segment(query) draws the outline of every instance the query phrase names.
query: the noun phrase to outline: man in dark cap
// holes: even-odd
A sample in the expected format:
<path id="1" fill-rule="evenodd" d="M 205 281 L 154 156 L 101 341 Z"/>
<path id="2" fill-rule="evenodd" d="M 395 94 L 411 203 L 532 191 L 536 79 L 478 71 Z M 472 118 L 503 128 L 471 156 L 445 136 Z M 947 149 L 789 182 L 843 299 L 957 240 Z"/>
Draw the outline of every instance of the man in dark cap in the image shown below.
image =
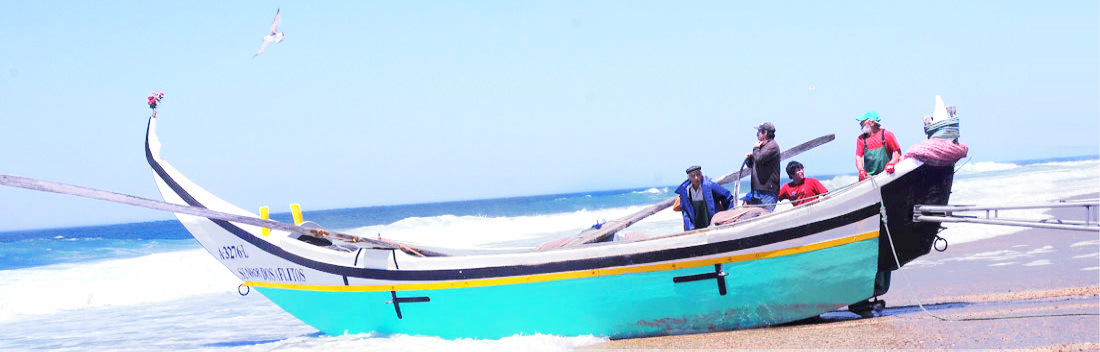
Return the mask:
<path id="1" fill-rule="evenodd" d="M 691 166 L 686 171 L 688 178 L 675 190 L 679 197 L 680 208 L 684 222 L 684 230 L 688 231 L 708 227 L 714 214 L 727 209 L 734 200 L 731 192 L 714 182 L 708 177 L 704 177 L 699 166 Z"/>
<path id="2" fill-rule="evenodd" d="M 778 200 L 778 194 L 780 187 L 780 149 L 775 139 L 775 126 L 768 121 L 756 126 L 758 142 L 754 146 L 751 153 L 746 154 L 745 164 L 751 168 L 751 191 L 742 198 L 744 205 L 757 205 L 769 211 L 773 211 Z"/>

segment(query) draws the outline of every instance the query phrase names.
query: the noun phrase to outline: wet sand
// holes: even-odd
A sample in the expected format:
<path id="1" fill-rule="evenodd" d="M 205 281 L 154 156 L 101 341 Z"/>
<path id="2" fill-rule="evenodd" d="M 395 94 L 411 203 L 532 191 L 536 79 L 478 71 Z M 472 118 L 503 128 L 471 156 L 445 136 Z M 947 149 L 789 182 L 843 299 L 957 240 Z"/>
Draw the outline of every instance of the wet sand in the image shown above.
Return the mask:
<path id="1" fill-rule="evenodd" d="M 968 243 L 950 244 L 945 252 L 933 251 L 893 273 L 890 291 L 880 298 L 886 301 L 886 309 L 878 316 L 864 319 L 843 309 L 798 323 L 766 328 L 687 335 L 618 340 L 581 348 L 602 350 L 695 349 L 725 350 L 730 349 L 936 349 L 1061 350 L 1065 351 L 1100 350 L 1100 237 L 1094 232 L 1036 229 L 1028 229 L 1017 233 Z M 1076 209 L 1056 209 L 1050 213 L 1062 218 L 1083 219 L 1083 211 Z M 1097 198 L 1095 193 L 1076 198 Z"/>

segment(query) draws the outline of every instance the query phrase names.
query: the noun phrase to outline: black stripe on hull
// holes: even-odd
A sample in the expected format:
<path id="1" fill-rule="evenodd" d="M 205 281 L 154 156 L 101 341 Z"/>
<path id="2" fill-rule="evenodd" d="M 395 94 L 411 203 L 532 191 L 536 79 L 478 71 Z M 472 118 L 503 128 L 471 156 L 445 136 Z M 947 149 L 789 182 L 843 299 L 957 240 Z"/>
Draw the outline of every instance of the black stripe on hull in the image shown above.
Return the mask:
<path id="1" fill-rule="evenodd" d="M 695 246 L 669 249 L 640 253 L 554 262 L 544 264 L 438 270 L 414 270 L 404 271 L 346 267 L 312 260 L 289 252 L 271 243 L 256 237 L 232 223 L 222 220 L 208 219 L 235 236 L 271 254 L 301 266 L 335 275 L 357 278 L 387 280 L 418 281 L 464 280 L 542 274 L 625 266 L 694 258 L 754 248 L 808 236 L 854 223 L 877 214 L 881 206 L 877 203 L 837 217 L 749 237 Z M 153 156 L 148 143 L 148 130 L 147 126 L 146 154 L 149 164 L 161 179 L 190 206 L 206 208 L 171 177 Z"/>

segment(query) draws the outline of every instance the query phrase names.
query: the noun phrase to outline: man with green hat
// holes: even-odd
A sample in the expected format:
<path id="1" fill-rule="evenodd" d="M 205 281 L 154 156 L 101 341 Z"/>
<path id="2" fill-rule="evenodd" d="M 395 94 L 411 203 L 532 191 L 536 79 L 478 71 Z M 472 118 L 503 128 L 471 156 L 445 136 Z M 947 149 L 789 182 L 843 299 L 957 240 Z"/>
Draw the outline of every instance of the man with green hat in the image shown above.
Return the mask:
<path id="1" fill-rule="evenodd" d="M 879 115 L 873 111 L 867 111 L 861 116 L 857 118 L 862 128 L 862 133 L 857 137 L 856 158 L 856 163 L 860 181 L 885 171 L 889 173 L 894 173 L 894 165 L 901 159 L 900 146 L 893 133 L 881 127 Z"/>

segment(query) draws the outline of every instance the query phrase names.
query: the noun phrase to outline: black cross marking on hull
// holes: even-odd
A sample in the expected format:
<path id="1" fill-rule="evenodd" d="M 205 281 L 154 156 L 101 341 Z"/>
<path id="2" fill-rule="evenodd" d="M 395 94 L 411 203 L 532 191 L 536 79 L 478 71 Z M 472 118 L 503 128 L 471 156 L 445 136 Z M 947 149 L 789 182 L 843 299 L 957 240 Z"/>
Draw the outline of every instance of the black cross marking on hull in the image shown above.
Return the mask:
<path id="1" fill-rule="evenodd" d="M 429 302 L 430 298 L 426 296 L 420 297 L 404 297 L 400 298 L 396 296 L 396 291 L 391 291 L 392 300 L 385 302 L 388 304 L 393 304 L 395 309 L 396 314 L 399 320 L 403 318 L 400 308 L 400 303 L 408 303 Z"/>
<path id="2" fill-rule="evenodd" d="M 676 277 L 672 278 L 674 283 L 680 283 L 704 280 L 713 279 L 717 279 L 718 290 L 720 295 L 726 295 L 727 292 L 725 276 L 729 275 L 722 270 L 722 264 L 714 264 L 715 270 L 713 273 L 708 273 Z"/>

